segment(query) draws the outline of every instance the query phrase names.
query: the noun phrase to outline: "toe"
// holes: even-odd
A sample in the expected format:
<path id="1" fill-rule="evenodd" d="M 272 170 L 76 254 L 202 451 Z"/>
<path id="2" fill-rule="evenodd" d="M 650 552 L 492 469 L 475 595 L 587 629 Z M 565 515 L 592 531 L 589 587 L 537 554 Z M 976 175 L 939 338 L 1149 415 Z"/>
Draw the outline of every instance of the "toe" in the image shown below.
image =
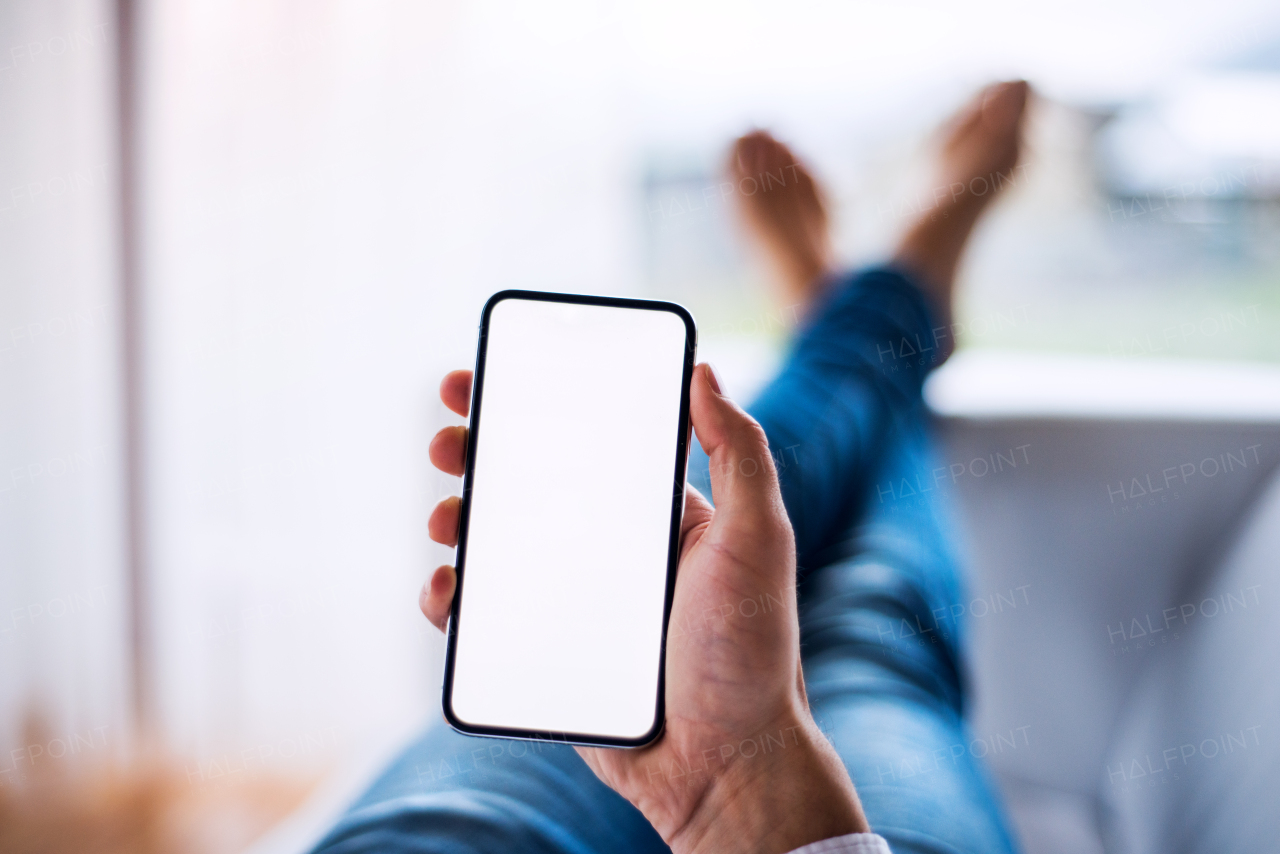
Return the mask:
<path id="1" fill-rule="evenodd" d="M 755 176 L 768 169 L 787 165 L 793 162 L 794 158 L 789 149 L 765 130 L 755 130 L 741 137 L 736 141 L 731 159 L 731 167 L 738 177 Z"/>
<path id="2" fill-rule="evenodd" d="M 1007 128 L 1017 123 L 1024 111 L 1029 90 L 1027 81 L 1011 81 L 993 85 L 984 90 L 981 109 L 983 121 L 1003 128 Z"/>

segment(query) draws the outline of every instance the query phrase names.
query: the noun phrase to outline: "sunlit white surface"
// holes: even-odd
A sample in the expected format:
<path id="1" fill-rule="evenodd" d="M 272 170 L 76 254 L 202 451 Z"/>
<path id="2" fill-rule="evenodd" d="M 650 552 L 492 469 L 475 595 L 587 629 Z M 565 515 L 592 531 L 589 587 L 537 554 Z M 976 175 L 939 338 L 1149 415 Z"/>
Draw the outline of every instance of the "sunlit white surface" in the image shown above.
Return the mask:
<path id="1" fill-rule="evenodd" d="M 1272 421 L 1280 419 L 1280 368 L 1260 364 L 1125 359 L 978 350 L 959 352 L 928 379 L 925 391 L 928 404 L 941 415 L 974 418 L 1061 417 L 1070 418 L 1175 419 L 1219 421 Z"/>

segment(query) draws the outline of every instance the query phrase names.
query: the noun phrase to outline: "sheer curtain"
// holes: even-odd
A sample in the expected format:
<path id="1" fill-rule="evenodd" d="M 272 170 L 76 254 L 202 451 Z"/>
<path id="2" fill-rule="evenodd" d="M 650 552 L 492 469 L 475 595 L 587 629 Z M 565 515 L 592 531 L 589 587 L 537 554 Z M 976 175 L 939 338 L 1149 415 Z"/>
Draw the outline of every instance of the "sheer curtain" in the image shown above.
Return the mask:
<path id="1" fill-rule="evenodd" d="M 426 538 L 426 514 L 458 482 L 432 472 L 425 451 L 434 430 L 452 417 L 436 400 L 441 373 L 472 362 L 479 308 L 487 294 L 510 285 L 633 294 L 635 217 L 624 108 L 617 94 L 609 11 L 592 3 L 526 10 L 472 3 L 175 0 L 140 4 L 139 177 L 147 539 L 153 670 L 161 732 L 195 781 L 253 763 L 268 771 L 315 770 L 343 757 L 384 751 L 436 715 L 442 643 L 417 610 L 417 593 L 428 572 L 451 555 Z M 50 727 L 43 742 L 75 732 L 122 752 L 130 742 L 119 278 L 113 6 L 105 1 L 22 2 L 0 5 L 0 109 L 0 272 L 0 390 L 0 774 L 21 775 L 9 753 L 31 741 L 21 722 L 34 709 Z"/>
<path id="2" fill-rule="evenodd" d="M 441 373 L 472 361 L 479 307 L 490 292 L 510 285 L 620 292 L 630 291 L 626 160 L 599 9 L 521 11 L 458 3 L 362 2 L 179 2 L 154 3 L 146 20 L 143 95 L 145 276 L 156 654 L 163 720 L 174 745 L 210 764 L 247 750 L 260 761 L 304 763 L 391 745 L 437 714 L 441 642 L 417 611 L 417 593 L 428 572 L 451 555 L 426 539 L 426 514 L 457 482 L 432 473 L 426 455 L 427 441 L 448 415 L 435 399 Z M 537 60 L 526 35 L 536 28 L 539 56 L 557 41 L 592 68 Z"/>

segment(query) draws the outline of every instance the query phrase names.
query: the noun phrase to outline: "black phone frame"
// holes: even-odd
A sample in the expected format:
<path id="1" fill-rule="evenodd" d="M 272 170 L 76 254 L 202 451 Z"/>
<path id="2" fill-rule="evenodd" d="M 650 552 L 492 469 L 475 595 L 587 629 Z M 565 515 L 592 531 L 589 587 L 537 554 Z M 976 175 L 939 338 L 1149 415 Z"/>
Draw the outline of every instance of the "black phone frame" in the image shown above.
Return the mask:
<path id="1" fill-rule="evenodd" d="M 447 646 L 442 691 L 442 710 L 446 721 L 454 730 L 467 735 L 553 742 L 590 746 L 639 747 L 652 743 L 661 735 L 665 722 L 665 665 L 668 629 L 675 587 L 684 499 L 689 430 L 690 386 L 695 360 L 697 340 L 696 324 L 690 312 L 675 302 L 513 289 L 493 293 L 482 308 L 476 360 L 472 383 L 467 444 L 455 562 L 457 581 L 447 632 Z M 452 693 L 465 570 L 469 515 L 482 407 L 485 362 L 491 313 L 499 302 L 515 299 L 671 312 L 681 318 L 686 328 L 685 350 L 676 452 L 667 570 L 654 723 L 649 731 L 638 737 L 628 738 L 565 732 L 548 732 L 471 724 L 460 719 L 452 709 Z"/>

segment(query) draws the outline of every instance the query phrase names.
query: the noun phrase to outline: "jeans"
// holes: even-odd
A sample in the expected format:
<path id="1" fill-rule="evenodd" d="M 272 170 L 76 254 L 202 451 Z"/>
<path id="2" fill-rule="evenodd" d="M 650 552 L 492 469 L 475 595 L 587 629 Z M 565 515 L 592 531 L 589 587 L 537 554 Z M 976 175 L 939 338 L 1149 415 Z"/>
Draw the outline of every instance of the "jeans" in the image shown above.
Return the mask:
<path id="1" fill-rule="evenodd" d="M 779 374 L 749 409 L 767 432 L 797 544 L 803 668 L 813 715 L 842 758 L 854 781 L 872 829 L 886 838 L 894 852 L 1012 852 L 1015 848 L 988 770 L 970 748 L 964 720 L 963 630 L 951 605 L 965 601 L 944 504 L 937 487 L 922 388 L 940 344 L 921 293 L 903 274 L 879 267 L 835 281 L 800 330 Z M 569 745 L 463 737 L 439 722 L 402 754 L 315 850 L 327 854 L 358 852 L 667 852 L 667 846 L 637 810 L 598 780 Z M 689 480 L 710 498 L 707 458 L 694 444 Z"/>

